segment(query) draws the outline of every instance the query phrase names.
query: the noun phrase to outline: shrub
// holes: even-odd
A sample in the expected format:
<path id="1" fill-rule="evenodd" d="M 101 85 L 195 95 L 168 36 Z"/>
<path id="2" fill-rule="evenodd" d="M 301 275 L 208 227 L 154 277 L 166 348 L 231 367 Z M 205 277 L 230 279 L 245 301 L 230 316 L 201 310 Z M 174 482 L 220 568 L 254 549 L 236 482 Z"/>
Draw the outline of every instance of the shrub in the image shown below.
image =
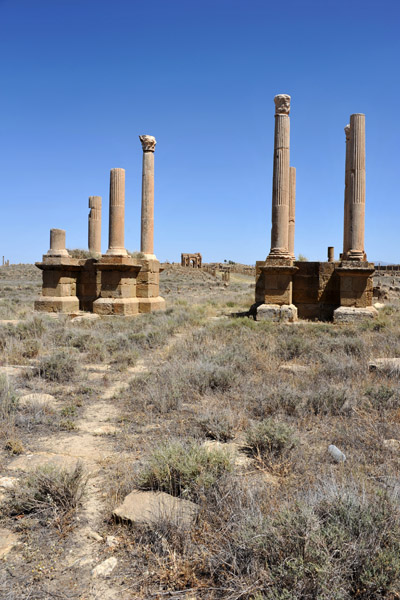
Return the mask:
<path id="1" fill-rule="evenodd" d="M 10 496 L 6 504 L 5 510 L 11 515 L 29 514 L 47 520 L 53 520 L 66 515 L 77 507 L 82 498 L 87 480 L 84 474 L 82 465 L 78 463 L 76 467 L 71 471 L 54 467 L 41 467 L 28 476 L 9 492 Z"/>
<path id="2" fill-rule="evenodd" d="M 76 358 L 66 351 L 58 351 L 47 357 L 45 357 L 40 361 L 38 370 L 40 375 L 45 379 L 58 382 L 63 383 L 75 378 L 78 372 L 78 362 Z"/>
<path id="3" fill-rule="evenodd" d="M 296 442 L 292 429 L 286 424 L 270 419 L 266 419 L 250 427 L 246 434 L 246 441 L 249 452 L 254 455 L 260 457 L 278 457 L 292 449 L 295 446 Z"/>
<path id="4" fill-rule="evenodd" d="M 137 486 L 142 489 L 163 491 L 175 496 L 188 498 L 195 500 L 213 486 L 224 473 L 232 469 L 232 459 L 226 451 L 218 449 L 207 449 L 194 442 L 187 444 L 179 442 L 173 442 L 164 445 L 155 450 L 137 476 Z"/>
<path id="5" fill-rule="evenodd" d="M 199 418 L 199 424 L 206 437 L 219 441 L 226 442 L 229 440 L 234 438 L 235 419 L 235 415 L 232 410 L 223 410 L 211 409 Z"/>

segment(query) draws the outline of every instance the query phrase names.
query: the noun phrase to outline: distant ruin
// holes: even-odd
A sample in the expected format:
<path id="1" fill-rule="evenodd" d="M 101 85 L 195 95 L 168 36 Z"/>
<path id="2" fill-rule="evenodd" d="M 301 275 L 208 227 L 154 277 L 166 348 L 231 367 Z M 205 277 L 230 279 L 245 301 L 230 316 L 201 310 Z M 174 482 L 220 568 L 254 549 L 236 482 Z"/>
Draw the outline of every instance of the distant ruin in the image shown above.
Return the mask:
<path id="1" fill-rule="evenodd" d="M 156 142 L 154 136 L 139 136 L 143 151 L 142 201 L 141 222 L 141 254 L 137 257 L 130 256 L 125 247 L 124 235 L 125 225 L 125 170 L 120 168 L 112 169 L 110 173 L 109 218 L 109 238 L 108 249 L 105 254 L 101 255 L 101 197 L 92 195 L 89 199 L 88 242 L 91 258 L 73 258 L 68 253 L 65 242 L 66 232 L 60 229 L 50 229 L 50 249 L 36 265 L 42 271 L 43 279 L 41 296 L 35 303 L 35 311 L 47 312 L 76 313 L 81 310 L 88 311 L 101 315 L 123 315 L 128 316 L 165 309 L 165 300 L 159 296 L 159 276 L 161 271 L 159 262 L 154 254 L 153 240 L 154 222 L 154 154 Z"/>
<path id="2" fill-rule="evenodd" d="M 182 253 L 181 256 L 181 266 L 184 267 L 202 268 L 202 255 L 199 253 L 192 253 L 194 254 L 186 253 Z"/>
<path id="3" fill-rule="evenodd" d="M 372 306 L 374 264 L 367 261 L 364 246 L 365 194 L 365 114 L 353 114 L 345 129 L 346 141 L 343 251 L 339 261 L 334 261 L 334 248 L 328 247 L 328 262 L 294 261 L 295 196 L 296 176 L 295 169 L 290 166 L 290 95 L 280 94 L 275 97 L 275 127 L 272 214 L 271 249 L 265 261 L 256 261 L 256 320 L 294 321 L 300 318 L 343 321 L 376 316 L 377 312 Z"/>

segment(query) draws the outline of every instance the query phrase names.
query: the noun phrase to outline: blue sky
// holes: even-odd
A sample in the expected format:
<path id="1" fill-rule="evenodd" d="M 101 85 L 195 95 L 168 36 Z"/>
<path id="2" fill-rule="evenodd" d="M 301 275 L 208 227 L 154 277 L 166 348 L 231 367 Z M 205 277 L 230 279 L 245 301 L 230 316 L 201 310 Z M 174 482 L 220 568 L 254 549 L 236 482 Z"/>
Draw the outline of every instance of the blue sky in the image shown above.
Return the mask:
<path id="1" fill-rule="evenodd" d="M 108 246 L 108 192 L 110 168 L 126 168 L 126 248 L 140 249 L 141 149 L 138 134 L 150 134 L 158 138 L 155 156 L 155 252 L 160 260 L 179 261 L 181 252 L 201 252 L 205 261 L 233 260 L 251 264 L 266 257 L 270 248 L 274 94 L 291 94 L 291 164 L 297 168 L 296 230 L 295 251 L 313 260 L 325 260 L 327 246 L 333 245 L 337 256 L 342 247 L 345 136 L 343 130 L 351 113 L 366 113 L 367 160 L 366 249 L 369 259 L 400 263 L 399 227 L 400 215 L 398 186 L 400 125 L 398 106 L 400 94 L 400 1 L 287 0 L 281 3 L 267 0 L 0 0 L 0 57 L 2 91 L 0 95 L 0 169 L 1 183 L 0 254 L 14 262 L 34 262 L 48 249 L 50 227 L 67 229 L 67 247 L 87 248 L 88 195 L 103 197 L 103 252 Z"/>

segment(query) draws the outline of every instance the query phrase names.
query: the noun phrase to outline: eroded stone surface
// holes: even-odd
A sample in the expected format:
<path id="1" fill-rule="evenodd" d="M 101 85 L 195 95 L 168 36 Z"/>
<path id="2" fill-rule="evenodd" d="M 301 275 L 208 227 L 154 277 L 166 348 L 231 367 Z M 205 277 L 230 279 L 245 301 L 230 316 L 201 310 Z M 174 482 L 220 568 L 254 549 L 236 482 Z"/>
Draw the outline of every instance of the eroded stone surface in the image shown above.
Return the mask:
<path id="1" fill-rule="evenodd" d="M 378 358 L 369 362 L 368 367 L 370 371 L 380 371 L 393 374 L 400 374 L 400 358 Z"/>
<path id="2" fill-rule="evenodd" d="M 116 567 L 118 563 L 117 557 L 110 557 L 95 567 L 92 571 L 92 575 L 94 578 L 99 577 L 108 577 Z"/>
<path id="3" fill-rule="evenodd" d="M 341 306 L 334 311 L 334 323 L 345 323 L 363 320 L 376 318 L 378 311 L 372 306 L 364 308 L 347 307 Z"/>
<path id="4" fill-rule="evenodd" d="M 168 520 L 186 527 L 190 526 L 196 517 L 198 510 L 198 506 L 192 502 L 171 496 L 163 492 L 141 491 L 134 491 L 125 497 L 123 504 L 116 508 L 113 512 L 113 517 L 119 520 L 135 523 L 141 523 L 150 525 L 158 522 L 161 520 Z"/>
<path id="5" fill-rule="evenodd" d="M 292 322 L 297 321 L 297 308 L 293 305 L 288 305 L 266 304 L 262 304 L 257 308 L 256 319 L 258 321 L 265 320 L 279 322 Z"/>

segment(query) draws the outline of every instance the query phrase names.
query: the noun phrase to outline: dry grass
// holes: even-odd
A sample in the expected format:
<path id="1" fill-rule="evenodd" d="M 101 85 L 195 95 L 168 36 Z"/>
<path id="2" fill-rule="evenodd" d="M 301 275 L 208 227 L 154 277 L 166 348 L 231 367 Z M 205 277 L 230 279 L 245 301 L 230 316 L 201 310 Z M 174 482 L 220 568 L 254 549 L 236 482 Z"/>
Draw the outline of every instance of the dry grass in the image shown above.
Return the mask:
<path id="1" fill-rule="evenodd" d="M 400 440 L 400 386 L 397 372 L 368 372 L 368 362 L 375 357 L 400 357 L 400 305 L 393 300 L 373 322 L 342 327 L 325 323 L 275 324 L 230 317 L 232 313 L 246 311 L 252 302 L 251 280 L 244 278 L 226 287 L 207 274 L 170 267 L 162 275 L 162 293 L 168 301 L 167 313 L 142 316 L 133 320 L 114 318 L 76 324 L 65 318 L 55 320 L 32 314 L 28 301 L 13 302 L 15 289 L 24 282 L 16 277 L 7 310 L 12 315 L 27 313 L 24 321 L 16 325 L 0 324 L 0 343 L 3 365 L 28 365 L 36 375 L 18 379 L 13 387 L 5 378 L 0 386 L 0 411 L 3 440 L 14 439 L 33 449 L 39 433 L 70 429 L 71 435 L 80 435 L 74 429 L 75 419 L 113 381 L 128 382 L 126 390 L 116 392 L 112 402 L 120 412 L 120 433 L 113 438 L 116 451 L 124 450 L 127 457 L 104 466 L 111 507 L 136 486 L 163 490 L 198 502 L 200 515 L 191 530 L 183 530 L 165 520 L 150 528 L 128 527 L 105 520 L 102 527 L 121 541 L 114 553 L 121 565 L 109 583 L 128 598 L 181 598 L 245 600 L 393 600 L 400 597 L 399 453 L 384 440 Z M 19 407 L 17 398 L 21 390 L 54 393 L 60 401 L 59 407 Z M 333 464 L 326 448 L 333 443 L 347 455 L 345 464 Z M 88 380 L 87 366 L 94 363 L 110 367 L 100 379 Z M 144 357 L 150 370 L 135 377 L 130 370 Z M 81 596 L 90 588 L 90 576 L 82 570 Z M 35 588 L 36 598 L 45 597 L 43 583 Z M 281 370 L 286 365 L 306 367 L 299 371 Z M 67 553 L 68 535 L 59 547 Z M 223 452 L 225 442 L 231 443 L 228 454 Z M 28 516 L 17 522 L 22 527 Z"/>

